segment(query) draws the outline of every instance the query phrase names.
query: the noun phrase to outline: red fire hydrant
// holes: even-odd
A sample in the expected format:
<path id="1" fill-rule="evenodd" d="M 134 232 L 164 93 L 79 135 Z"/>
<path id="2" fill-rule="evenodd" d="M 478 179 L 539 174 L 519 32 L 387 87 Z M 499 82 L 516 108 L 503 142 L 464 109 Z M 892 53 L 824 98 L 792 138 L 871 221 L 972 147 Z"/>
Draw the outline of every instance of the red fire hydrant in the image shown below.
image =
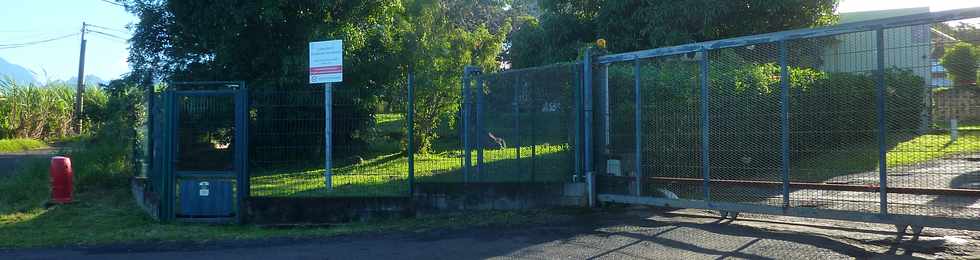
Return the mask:
<path id="1" fill-rule="evenodd" d="M 72 202 L 73 180 L 73 172 L 70 159 L 66 157 L 58 156 L 51 158 L 50 173 L 52 202 L 60 204 Z"/>

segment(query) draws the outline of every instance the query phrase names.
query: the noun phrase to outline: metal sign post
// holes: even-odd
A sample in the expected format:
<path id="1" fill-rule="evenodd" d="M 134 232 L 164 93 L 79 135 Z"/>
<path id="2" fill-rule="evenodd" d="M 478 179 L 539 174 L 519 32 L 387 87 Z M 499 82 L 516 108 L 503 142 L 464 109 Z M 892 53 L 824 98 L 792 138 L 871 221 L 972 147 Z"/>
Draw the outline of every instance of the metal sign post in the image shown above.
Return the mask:
<path id="1" fill-rule="evenodd" d="M 309 59 L 310 84 L 325 83 L 324 90 L 325 127 L 324 132 L 325 155 L 324 172 L 324 183 L 326 191 L 332 191 L 332 150 L 333 146 L 332 139 L 332 82 L 342 82 L 343 74 L 342 64 L 343 62 L 343 49 L 341 40 L 334 40 L 330 41 L 309 42 Z"/>

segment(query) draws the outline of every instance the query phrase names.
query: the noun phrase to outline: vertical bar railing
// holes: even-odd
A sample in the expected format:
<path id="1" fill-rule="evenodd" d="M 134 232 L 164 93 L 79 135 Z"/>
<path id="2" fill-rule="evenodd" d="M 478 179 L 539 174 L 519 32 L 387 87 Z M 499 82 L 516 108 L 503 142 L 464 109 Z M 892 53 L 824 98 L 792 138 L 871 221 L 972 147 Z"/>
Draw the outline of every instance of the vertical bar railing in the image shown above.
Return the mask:
<path id="1" fill-rule="evenodd" d="M 408 93 L 407 112 L 407 132 L 408 144 L 406 148 L 407 149 L 408 171 L 408 195 L 413 196 L 415 188 L 415 165 L 414 156 L 415 152 L 414 123 L 414 105 L 415 101 L 414 94 L 414 71 L 410 69 L 407 76 L 407 89 Z"/>
<path id="2" fill-rule="evenodd" d="M 635 188 L 634 195 L 641 196 L 643 187 L 642 160 L 642 112 L 641 79 L 641 74 L 640 59 L 634 59 L 634 66 L 633 70 L 634 76 L 634 122 L 635 153 L 634 164 L 635 169 L 634 174 L 635 180 Z"/>
<path id="3" fill-rule="evenodd" d="M 786 41 L 779 41 L 779 48 L 780 80 L 780 142 L 781 146 L 780 151 L 780 168 L 782 183 L 782 201 L 783 207 L 789 207 L 789 186 L 790 148 L 789 141 L 790 135 L 789 106 L 789 84 L 790 78 L 788 66 L 788 47 Z"/>
<path id="4" fill-rule="evenodd" d="M 711 201 L 710 194 L 710 172 L 709 149 L 710 145 L 709 130 L 710 126 L 709 113 L 709 68 L 708 57 L 709 51 L 705 49 L 701 51 L 702 56 L 700 62 L 700 115 L 701 155 L 701 170 L 703 177 L 703 185 L 704 201 L 710 205 Z"/>
<path id="5" fill-rule="evenodd" d="M 878 154 L 880 200 L 880 213 L 884 215 L 888 214 L 887 174 L 887 129 L 885 115 L 885 104 L 886 100 L 885 91 L 885 58 L 884 29 L 880 28 L 876 30 L 876 48 L 877 62 L 876 81 L 877 89 L 876 94 L 877 98 Z"/>

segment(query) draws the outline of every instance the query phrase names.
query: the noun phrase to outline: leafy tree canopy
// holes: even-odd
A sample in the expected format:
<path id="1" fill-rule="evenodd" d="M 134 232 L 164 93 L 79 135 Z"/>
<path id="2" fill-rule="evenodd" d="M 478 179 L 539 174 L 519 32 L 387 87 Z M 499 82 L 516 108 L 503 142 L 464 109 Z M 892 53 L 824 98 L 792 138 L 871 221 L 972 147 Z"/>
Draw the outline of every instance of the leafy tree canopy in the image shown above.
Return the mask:
<path id="1" fill-rule="evenodd" d="M 832 24 L 836 20 L 835 11 L 837 0 L 689 0 L 675 1 L 653 0 L 539 0 L 543 11 L 538 19 L 524 20 L 519 30 L 515 32 L 509 57 L 515 67 L 527 67 L 575 59 L 580 48 L 602 38 L 607 40 L 609 52 L 624 52 L 770 32 Z"/>

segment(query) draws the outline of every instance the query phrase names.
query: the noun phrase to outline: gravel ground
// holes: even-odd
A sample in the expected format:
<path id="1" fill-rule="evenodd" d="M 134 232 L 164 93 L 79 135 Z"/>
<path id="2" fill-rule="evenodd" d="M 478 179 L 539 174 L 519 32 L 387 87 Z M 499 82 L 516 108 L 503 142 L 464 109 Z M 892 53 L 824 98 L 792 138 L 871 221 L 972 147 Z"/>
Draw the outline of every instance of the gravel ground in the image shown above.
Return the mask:
<path id="1" fill-rule="evenodd" d="M 914 240 L 908 236 L 898 239 L 892 226 L 887 225 L 768 216 L 745 216 L 736 221 L 721 220 L 704 211 L 631 208 L 556 218 L 552 223 L 544 225 L 509 227 L 491 227 L 399 233 L 344 236 L 319 239 L 280 239 L 233 241 L 217 241 L 202 243 L 158 243 L 113 245 L 85 248 L 67 248 L 0 251 L 0 259 L 289 259 L 554 259 L 559 258 L 582 259 L 789 259 L 902 259 L 970 259 L 980 258 L 980 232 L 934 229 L 926 229 L 921 237 Z"/>

